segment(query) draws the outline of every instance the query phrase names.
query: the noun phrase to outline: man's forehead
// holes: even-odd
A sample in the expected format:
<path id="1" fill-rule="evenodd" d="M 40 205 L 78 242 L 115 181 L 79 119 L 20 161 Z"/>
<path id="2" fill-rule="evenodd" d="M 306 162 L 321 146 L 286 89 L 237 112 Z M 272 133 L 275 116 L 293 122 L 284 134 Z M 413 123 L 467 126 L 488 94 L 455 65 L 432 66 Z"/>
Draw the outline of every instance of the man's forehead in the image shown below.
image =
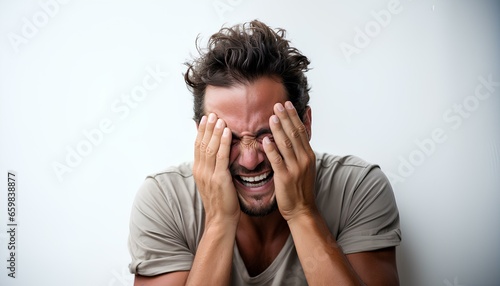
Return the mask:
<path id="1" fill-rule="evenodd" d="M 264 110 L 272 110 L 275 103 L 280 102 L 284 102 L 287 98 L 286 91 L 283 84 L 274 77 L 263 77 L 251 82 L 243 84 L 238 84 L 230 86 L 215 86 L 209 85 L 206 87 L 204 99 L 204 108 L 205 114 L 207 114 L 214 111 L 223 109 L 229 112 L 234 111 L 237 113 L 239 111 L 245 111 L 256 112 Z"/>
<path id="2" fill-rule="evenodd" d="M 204 108 L 204 114 L 215 113 L 220 118 L 224 120 L 230 129 L 236 133 L 251 133 L 255 135 L 262 129 L 269 129 L 268 119 L 273 113 L 273 108 L 275 104 L 279 102 L 284 103 L 287 98 L 283 84 L 272 77 L 264 77 L 247 84 L 240 84 L 228 87 L 208 86 L 205 93 Z"/>
<path id="3" fill-rule="evenodd" d="M 221 94 L 216 96 L 221 98 L 214 100 L 210 100 L 211 97 L 207 97 L 204 106 L 204 111 L 205 115 L 212 113 L 216 113 L 220 117 L 224 116 L 238 118 L 246 118 L 257 114 L 262 115 L 272 115 L 274 106 L 277 102 L 285 102 L 276 98 L 269 98 L 269 100 L 260 100 L 249 97 L 244 98 L 237 96 L 225 96 Z"/>
<path id="4" fill-rule="evenodd" d="M 226 108 L 212 108 L 208 107 L 205 114 L 215 113 L 218 118 L 222 119 L 231 130 L 234 136 L 238 137 L 249 136 L 253 136 L 257 137 L 260 135 L 270 132 L 269 119 L 271 115 L 273 115 L 273 103 L 265 108 L 255 109 L 244 106 L 238 106 L 237 108 L 233 108 L 233 106 L 229 106 Z"/>

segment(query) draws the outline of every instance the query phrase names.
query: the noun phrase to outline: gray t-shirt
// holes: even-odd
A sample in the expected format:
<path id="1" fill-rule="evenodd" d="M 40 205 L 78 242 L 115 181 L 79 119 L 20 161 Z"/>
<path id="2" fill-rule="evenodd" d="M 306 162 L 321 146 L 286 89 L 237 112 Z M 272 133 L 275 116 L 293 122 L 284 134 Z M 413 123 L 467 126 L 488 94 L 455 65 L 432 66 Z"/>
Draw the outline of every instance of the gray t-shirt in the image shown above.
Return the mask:
<path id="1" fill-rule="evenodd" d="M 131 273 L 149 276 L 170 272 L 190 269 L 204 228 L 204 212 L 201 198 L 197 190 L 192 173 L 192 164 L 187 163 L 147 177 L 136 196 L 131 215 L 129 240 L 128 245 L 132 260 L 129 266 Z M 378 166 L 369 164 L 354 156 L 343 157 L 316 153 L 316 204 L 338 244 L 346 254 L 379 249 L 399 245 L 401 238 L 399 215 L 392 189 L 388 180 Z M 249 276 L 235 243 L 234 249 L 231 285 L 307 285 L 305 277 L 291 235 L 274 261 L 264 272 L 254 277 Z M 314 267 L 315 261 L 308 261 L 308 267 Z"/>

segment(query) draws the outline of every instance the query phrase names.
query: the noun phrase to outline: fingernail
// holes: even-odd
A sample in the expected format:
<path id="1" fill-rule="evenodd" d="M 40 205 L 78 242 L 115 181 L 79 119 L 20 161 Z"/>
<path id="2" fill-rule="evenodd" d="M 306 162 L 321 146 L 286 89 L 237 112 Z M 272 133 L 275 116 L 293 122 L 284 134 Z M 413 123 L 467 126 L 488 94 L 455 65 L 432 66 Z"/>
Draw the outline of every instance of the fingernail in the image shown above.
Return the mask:
<path id="1" fill-rule="evenodd" d="M 264 136 L 263 142 L 266 144 L 270 144 L 271 143 L 270 139 L 266 136 L 265 138 Z"/>
<path id="2" fill-rule="evenodd" d="M 208 122 L 212 123 L 215 122 L 216 118 L 215 114 L 211 113 L 210 115 L 209 113 Z"/>
<path id="3" fill-rule="evenodd" d="M 205 124 L 207 119 L 208 118 L 204 115 L 204 117 L 203 115 L 200 121 L 200 124 Z"/>
<path id="4" fill-rule="evenodd" d="M 218 119 L 216 125 L 217 128 L 222 128 L 223 124 L 223 123 L 222 119 Z"/>
<path id="5" fill-rule="evenodd" d="M 278 103 L 277 106 L 278 111 L 283 112 L 284 110 L 284 108 L 282 104 L 280 103 Z"/>
<path id="6" fill-rule="evenodd" d="M 294 108 L 293 104 L 289 101 L 288 100 L 285 104 L 286 108 L 289 109 L 294 109 Z"/>
<path id="7" fill-rule="evenodd" d="M 272 115 L 271 118 L 274 123 L 278 123 L 279 122 L 279 118 L 275 115 Z"/>

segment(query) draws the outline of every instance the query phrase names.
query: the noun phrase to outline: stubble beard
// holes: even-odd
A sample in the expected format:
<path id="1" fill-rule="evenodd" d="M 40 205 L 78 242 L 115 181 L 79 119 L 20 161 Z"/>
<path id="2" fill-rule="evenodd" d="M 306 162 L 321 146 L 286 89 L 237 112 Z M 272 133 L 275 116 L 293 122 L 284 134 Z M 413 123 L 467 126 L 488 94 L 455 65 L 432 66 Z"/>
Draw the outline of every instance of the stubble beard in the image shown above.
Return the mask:
<path id="1" fill-rule="evenodd" d="M 242 212 L 249 216 L 256 217 L 262 217 L 270 214 L 277 210 L 278 208 L 276 197 L 274 196 L 270 202 L 266 205 L 262 205 L 258 207 L 252 207 L 247 204 L 240 198 L 239 199 L 240 208 Z M 257 201 L 261 200 L 261 198 L 253 198 Z"/>
<path id="2" fill-rule="evenodd" d="M 238 197 L 240 208 L 242 212 L 249 216 L 258 217 L 262 217 L 270 214 L 277 210 L 278 210 L 278 206 L 275 194 L 269 203 L 266 204 L 263 202 L 264 198 L 263 196 L 256 196 L 252 197 L 252 200 L 258 203 L 260 202 L 260 205 L 256 206 L 251 206 L 248 204 L 239 196 Z M 239 167 L 231 166 L 230 171 L 234 181 L 234 174 L 248 174 L 258 172 L 262 170 L 268 169 L 272 170 L 269 162 L 263 162 L 252 171 L 247 170 L 243 167 Z"/>

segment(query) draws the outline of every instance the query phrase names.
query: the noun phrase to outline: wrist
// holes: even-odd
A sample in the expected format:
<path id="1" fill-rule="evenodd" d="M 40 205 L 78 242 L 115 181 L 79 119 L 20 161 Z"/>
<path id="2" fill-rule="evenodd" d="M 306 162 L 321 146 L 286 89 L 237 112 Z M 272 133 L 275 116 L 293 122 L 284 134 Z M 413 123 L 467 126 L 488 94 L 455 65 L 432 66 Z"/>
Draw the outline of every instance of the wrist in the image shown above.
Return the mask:
<path id="1" fill-rule="evenodd" d="M 319 212 L 316 208 L 311 207 L 304 210 L 295 212 L 294 214 L 290 215 L 286 218 L 287 224 L 291 227 L 294 225 L 300 225 L 304 224 L 309 225 L 312 223 L 316 223 L 321 216 Z"/>
<path id="2" fill-rule="evenodd" d="M 234 229 L 234 231 L 235 231 L 239 221 L 239 216 L 230 217 L 226 216 L 217 215 L 213 216 L 208 216 L 208 214 L 205 218 L 205 229 L 215 229 L 219 230 L 226 231 L 226 232 Z"/>

